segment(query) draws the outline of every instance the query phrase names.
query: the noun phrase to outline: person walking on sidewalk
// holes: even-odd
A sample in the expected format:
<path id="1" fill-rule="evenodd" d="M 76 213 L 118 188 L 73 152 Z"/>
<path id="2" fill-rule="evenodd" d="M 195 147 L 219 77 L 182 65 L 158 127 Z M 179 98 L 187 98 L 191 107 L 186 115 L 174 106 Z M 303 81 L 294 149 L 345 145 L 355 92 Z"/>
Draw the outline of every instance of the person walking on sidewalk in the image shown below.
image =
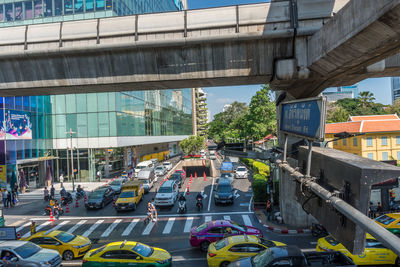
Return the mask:
<path id="1" fill-rule="evenodd" d="M 54 185 L 51 185 L 50 194 L 50 198 L 53 199 L 54 199 L 55 195 L 55 190 Z"/>
<path id="2" fill-rule="evenodd" d="M 63 188 L 63 184 L 64 180 L 63 173 L 61 173 L 59 179 L 60 184 L 60 188 Z"/>
<path id="3" fill-rule="evenodd" d="M 267 199 L 266 206 L 267 220 L 271 221 L 272 217 L 272 207 L 271 202 L 272 201 L 268 200 Z"/>
<path id="4" fill-rule="evenodd" d="M 7 206 L 11 208 L 12 206 L 12 195 L 10 191 L 7 191 Z"/>

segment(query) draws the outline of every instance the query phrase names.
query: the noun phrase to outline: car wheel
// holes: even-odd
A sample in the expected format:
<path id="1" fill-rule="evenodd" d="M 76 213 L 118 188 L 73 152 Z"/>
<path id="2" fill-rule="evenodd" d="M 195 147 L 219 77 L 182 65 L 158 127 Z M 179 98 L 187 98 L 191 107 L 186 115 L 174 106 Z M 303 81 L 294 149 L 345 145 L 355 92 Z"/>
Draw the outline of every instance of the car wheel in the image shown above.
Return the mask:
<path id="1" fill-rule="evenodd" d="M 137 206 L 134 202 L 133 209 L 134 210 L 136 210 Z"/>
<path id="2" fill-rule="evenodd" d="M 400 267 L 400 257 L 397 257 L 396 261 L 394 266 L 396 267 Z"/>
<path id="3" fill-rule="evenodd" d="M 72 251 L 68 250 L 67 250 L 63 252 L 63 259 L 67 261 L 70 261 L 74 259 L 74 255 Z"/>
<path id="4" fill-rule="evenodd" d="M 200 250 L 203 252 L 207 252 L 208 248 L 210 244 L 211 243 L 207 241 L 203 241 L 200 245 Z"/>
<path id="5" fill-rule="evenodd" d="M 228 266 L 230 262 L 226 261 L 225 261 L 221 263 L 220 266 L 221 267 L 227 267 Z"/>

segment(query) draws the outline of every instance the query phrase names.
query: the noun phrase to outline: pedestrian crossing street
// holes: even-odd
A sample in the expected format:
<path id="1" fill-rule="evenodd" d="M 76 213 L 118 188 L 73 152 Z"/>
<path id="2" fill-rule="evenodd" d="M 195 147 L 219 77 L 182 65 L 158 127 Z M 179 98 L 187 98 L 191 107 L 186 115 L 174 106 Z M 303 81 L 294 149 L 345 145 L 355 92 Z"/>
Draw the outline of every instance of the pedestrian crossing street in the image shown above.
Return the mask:
<path id="1" fill-rule="evenodd" d="M 231 220 L 237 223 L 246 225 L 253 226 L 258 222 L 254 215 L 250 214 L 243 214 L 225 215 L 221 214 L 215 215 L 196 215 L 184 217 L 185 216 L 167 216 L 159 217 L 157 221 L 145 224 L 143 216 L 139 218 L 131 217 L 111 217 L 93 218 L 89 217 L 81 218 L 72 218 L 64 217 L 52 223 L 46 220 L 36 220 L 36 231 L 60 230 L 90 238 L 103 239 L 120 239 L 128 237 L 166 236 L 171 235 L 177 236 L 182 235 L 187 235 L 193 227 L 212 220 Z M 30 237 L 30 229 L 31 221 L 22 223 L 16 227 L 16 231 L 20 233 L 23 238 Z"/>

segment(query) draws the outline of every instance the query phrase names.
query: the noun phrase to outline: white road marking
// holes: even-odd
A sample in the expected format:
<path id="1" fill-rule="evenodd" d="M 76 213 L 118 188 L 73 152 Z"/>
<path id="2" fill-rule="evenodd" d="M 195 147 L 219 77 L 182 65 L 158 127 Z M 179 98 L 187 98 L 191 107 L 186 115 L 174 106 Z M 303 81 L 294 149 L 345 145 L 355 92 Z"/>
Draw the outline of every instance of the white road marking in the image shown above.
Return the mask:
<path id="1" fill-rule="evenodd" d="M 236 198 L 240 197 L 240 193 L 239 195 L 237 188 L 234 192 L 235 199 L 238 199 Z"/>
<path id="2" fill-rule="evenodd" d="M 188 217 L 185 223 L 184 232 L 185 233 L 189 233 L 191 229 L 193 223 L 193 219 L 195 218 L 192 217 Z"/>
<path id="3" fill-rule="evenodd" d="M 72 233 L 78 228 L 86 222 L 88 220 L 82 220 L 80 221 L 72 227 L 66 232 L 71 233 Z"/>
<path id="4" fill-rule="evenodd" d="M 149 222 L 147 226 L 144 230 L 142 234 L 143 235 L 149 235 L 151 231 L 155 224 L 155 222 L 151 222 L 153 221 Z"/>
<path id="5" fill-rule="evenodd" d="M 21 231 L 22 229 L 30 225 L 32 223 L 30 222 L 27 223 L 17 228 L 16 231 L 17 232 Z"/>
<path id="6" fill-rule="evenodd" d="M 207 222 L 212 221 L 212 217 L 210 216 L 205 216 L 205 222 Z"/>
<path id="7" fill-rule="evenodd" d="M 208 206 L 208 211 L 210 211 L 210 209 L 212 197 L 211 197 L 213 190 L 215 180 L 213 177 L 212 182 L 212 183 L 211 187 L 210 192 L 209 196 L 210 195 Z"/>
<path id="8" fill-rule="evenodd" d="M 315 241 L 314 242 L 310 242 L 311 245 L 317 245 L 319 243 Z"/>
<path id="9" fill-rule="evenodd" d="M 242 215 L 243 221 L 244 221 L 244 225 L 248 226 L 252 226 L 251 220 L 249 216 L 247 215 Z"/>
<path id="10" fill-rule="evenodd" d="M 243 203 L 241 203 L 238 205 L 246 207 L 249 206 L 249 203 L 247 202 Z"/>
<path id="11" fill-rule="evenodd" d="M 175 218 L 169 218 L 167 223 L 162 233 L 165 234 L 169 234 L 171 232 L 173 224 L 174 224 Z"/>
<path id="12" fill-rule="evenodd" d="M 48 231 L 54 231 L 59 229 L 66 224 L 70 222 L 71 221 L 64 221 L 58 224 L 54 227 L 53 227 Z"/>
<path id="13" fill-rule="evenodd" d="M 245 211 L 234 211 L 232 212 L 210 212 L 204 213 L 198 214 L 200 213 L 189 213 L 184 215 L 188 216 L 186 217 L 204 215 L 202 216 L 211 215 L 218 215 L 216 216 L 223 215 L 235 215 L 250 214 L 254 214 L 254 212 L 253 211 L 249 212 Z M 66 217 L 62 217 L 58 220 L 70 220 L 85 219 L 89 220 L 110 219 L 119 219 L 122 217 L 120 216 L 103 216 L 85 217 L 70 216 Z M 158 215 L 158 218 L 163 217 L 184 217 L 180 214 L 176 213 L 177 214 L 164 214 Z M 124 220 L 125 219 L 144 218 L 148 216 L 146 215 L 139 215 L 135 216 L 124 216 Z M 30 220 L 39 221 L 44 221 L 48 220 L 48 217 L 37 217 Z"/>
<path id="14" fill-rule="evenodd" d="M 133 229 L 140 220 L 141 219 L 133 219 L 132 221 L 127 227 L 124 231 L 121 236 L 128 236 Z"/>
<path id="15" fill-rule="evenodd" d="M 86 232 L 81 235 L 87 237 L 100 225 L 100 224 L 104 222 L 104 220 L 97 220 L 99 221 L 95 221 L 97 222 L 91 226 Z"/>
<path id="16" fill-rule="evenodd" d="M 111 233 L 117 226 L 122 220 L 123 219 L 118 219 L 114 221 L 106 230 L 101 236 L 102 237 L 108 237 Z"/>
<path id="17" fill-rule="evenodd" d="M 36 227 L 36 230 L 37 232 L 46 226 L 50 224 L 50 221 L 46 221 L 48 222 L 45 222 L 42 224 Z M 29 237 L 31 233 L 30 232 L 30 231 L 23 236 L 22 237 L 22 238 L 26 238 Z"/>
<path id="18" fill-rule="evenodd" d="M 224 216 L 224 218 L 223 216 L 224 220 L 231 220 L 230 216 Z"/>
<path id="19" fill-rule="evenodd" d="M 316 252 L 316 249 L 314 248 L 310 248 L 306 249 L 301 249 L 302 252 Z"/>
<path id="20" fill-rule="evenodd" d="M 250 201 L 249 202 L 248 211 L 251 212 L 251 205 L 253 200 L 253 196 L 252 194 Z"/>

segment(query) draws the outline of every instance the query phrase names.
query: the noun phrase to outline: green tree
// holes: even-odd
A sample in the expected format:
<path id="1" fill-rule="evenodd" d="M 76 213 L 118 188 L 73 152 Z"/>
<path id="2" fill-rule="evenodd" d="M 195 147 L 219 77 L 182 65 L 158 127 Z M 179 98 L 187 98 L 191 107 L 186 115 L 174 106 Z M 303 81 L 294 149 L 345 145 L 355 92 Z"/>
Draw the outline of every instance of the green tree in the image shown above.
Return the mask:
<path id="1" fill-rule="evenodd" d="M 372 93 L 368 91 L 362 91 L 364 92 L 360 92 L 358 98 L 359 99 L 361 104 L 363 108 L 365 108 L 369 106 L 375 101 L 375 97 L 374 97 L 373 93 Z"/>
<path id="2" fill-rule="evenodd" d="M 335 103 L 329 103 L 327 108 L 326 121 L 328 123 L 344 122 L 348 120 L 349 114 L 349 113 L 346 109 L 339 105 Z"/>
<path id="3" fill-rule="evenodd" d="M 400 114 L 400 99 L 396 99 L 394 103 L 393 104 L 393 105 L 388 106 L 387 111 L 389 112 L 387 113 L 394 114 Z"/>
<path id="4" fill-rule="evenodd" d="M 193 136 L 193 135 L 181 141 L 179 145 L 182 150 L 188 155 L 193 154 L 199 153 L 205 146 L 205 140 L 203 136 Z"/>
<path id="5" fill-rule="evenodd" d="M 270 134 L 274 134 L 277 132 L 276 115 L 276 107 L 275 102 L 273 99 L 273 94 L 268 85 L 264 85 L 261 90 L 258 91 L 255 96 L 252 97 L 249 107 L 249 112 L 245 119 L 246 124 L 245 126 L 246 130 L 246 134 L 249 138 L 253 138 L 254 140 L 258 140 Z"/>

